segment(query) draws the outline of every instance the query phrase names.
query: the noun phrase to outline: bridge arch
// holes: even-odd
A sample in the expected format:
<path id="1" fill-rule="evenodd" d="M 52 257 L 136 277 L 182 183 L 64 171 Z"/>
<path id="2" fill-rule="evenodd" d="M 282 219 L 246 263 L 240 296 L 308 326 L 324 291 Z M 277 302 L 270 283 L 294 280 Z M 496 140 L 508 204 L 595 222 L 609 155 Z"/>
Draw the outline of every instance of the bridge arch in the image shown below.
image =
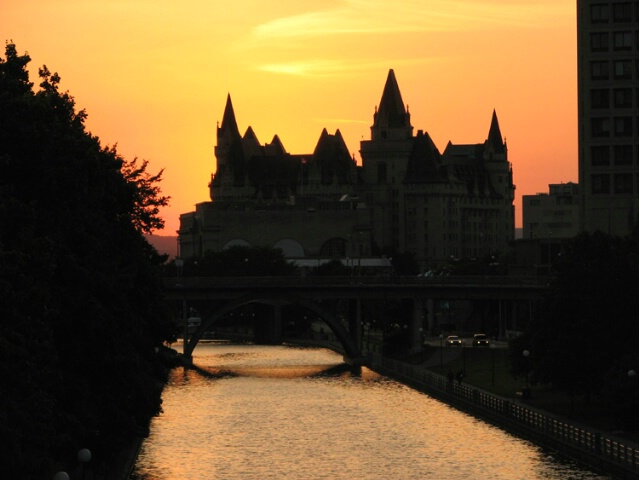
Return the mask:
<path id="1" fill-rule="evenodd" d="M 252 247 L 251 246 L 251 244 L 247 241 L 243 239 L 239 238 L 236 238 L 229 241 L 223 246 L 223 250 L 226 250 L 234 246 Z"/>
<path id="2" fill-rule="evenodd" d="M 324 257 L 333 258 L 345 258 L 347 251 L 347 243 L 345 239 L 339 237 L 335 237 L 328 240 L 320 247 L 320 256 Z"/>
<path id="3" fill-rule="evenodd" d="M 284 238 L 276 242 L 273 246 L 273 248 L 282 250 L 284 256 L 288 258 L 301 258 L 306 256 L 304 248 L 298 241 L 288 238 Z"/>
<path id="4" fill-rule="evenodd" d="M 289 304 L 295 304 L 303 307 L 314 313 L 324 321 L 341 343 L 347 358 L 356 359 L 360 357 L 361 353 L 357 344 L 339 319 L 329 311 L 313 300 L 288 293 L 279 292 L 266 294 L 262 293 L 254 293 L 233 299 L 210 311 L 200 311 L 202 321 L 198 328 L 185 343 L 184 354 L 189 359 L 192 355 L 193 351 L 205 333 L 213 327 L 218 320 L 242 306 L 252 303 L 267 302 L 283 302 Z"/>

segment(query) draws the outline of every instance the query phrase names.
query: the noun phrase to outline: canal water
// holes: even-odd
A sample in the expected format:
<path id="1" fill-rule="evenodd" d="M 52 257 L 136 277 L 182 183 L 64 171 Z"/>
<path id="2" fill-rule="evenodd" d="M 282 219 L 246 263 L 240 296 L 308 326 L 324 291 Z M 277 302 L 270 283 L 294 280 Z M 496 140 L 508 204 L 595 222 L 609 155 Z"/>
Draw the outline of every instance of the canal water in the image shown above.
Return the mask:
<path id="1" fill-rule="evenodd" d="M 199 344 L 194 353 L 194 363 L 200 370 L 175 369 L 163 394 L 163 413 L 153 420 L 149 436 L 142 446 L 132 478 L 139 480 L 285 479 L 289 480 L 336 479 L 382 479 L 386 480 L 445 479 L 571 479 L 575 480 L 612 478 L 592 473 L 518 438 L 390 379 L 363 368 L 361 374 L 354 374 L 343 364 L 341 356 L 329 350 L 274 346 L 211 344 Z"/>

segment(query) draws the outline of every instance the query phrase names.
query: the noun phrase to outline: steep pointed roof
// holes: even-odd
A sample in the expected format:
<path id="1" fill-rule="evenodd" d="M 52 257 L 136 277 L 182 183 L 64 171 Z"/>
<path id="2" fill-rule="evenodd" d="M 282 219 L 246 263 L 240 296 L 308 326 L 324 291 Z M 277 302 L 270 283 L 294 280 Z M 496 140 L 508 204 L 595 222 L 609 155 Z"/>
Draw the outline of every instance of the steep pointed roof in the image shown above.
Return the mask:
<path id="1" fill-rule="evenodd" d="M 403 181 L 406 184 L 421 184 L 434 181 L 442 181 L 442 175 L 440 174 L 441 160 L 441 155 L 428 133 L 420 131 L 417 136 L 413 138 L 413 145 L 406 169 L 406 175 Z"/>
<path id="2" fill-rule="evenodd" d="M 374 125 L 382 125 L 390 127 L 404 127 L 410 125 L 410 117 L 405 108 L 393 69 L 390 69 L 388 75 L 380 103 L 374 119 Z"/>
<path id="3" fill-rule="evenodd" d="M 227 131 L 233 135 L 231 136 L 240 136 L 230 95 L 230 92 L 227 96 L 227 100 L 225 108 L 221 125 L 218 129 L 218 135 L 223 134 Z"/>
<path id="4" fill-rule="evenodd" d="M 250 158 L 257 155 L 260 155 L 262 150 L 261 146 L 253 129 L 249 126 L 242 139 L 242 145 L 245 157 L 246 158 Z"/>
<path id="5" fill-rule="evenodd" d="M 487 147 L 492 148 L 494 153 L 504 153 L 504 144 L 501 133 L 495 109 L 493 113 L 490 127 L 487 142 Z"/>
<path id="6" fill-rule="evenodd" d="M 319 167 L 321 180 L 321 183 L 325 185 L 335 182 L 338 184 L 352 184 L 353 180 L 352 176 L 354 164 L 339 128 L 333 136 L 324 128 L 321 133 L 320 137 L 313 153 L 312 162 Z"/>
<path id="7" fill-rule="evenodd" d="M 246 131 L 244 136 L 243 139 L 249 141 L 256 143 L 259 145 L 259 141 L 254 131 L 251 126 L 249 126 Z"/>
<path id="8" fill-rule="evenodd" d="M 266 155 L 284 155 L 287 153 L 277 133 L 273 138 L 270 144 L 265 145 L 265 149 Z"/>

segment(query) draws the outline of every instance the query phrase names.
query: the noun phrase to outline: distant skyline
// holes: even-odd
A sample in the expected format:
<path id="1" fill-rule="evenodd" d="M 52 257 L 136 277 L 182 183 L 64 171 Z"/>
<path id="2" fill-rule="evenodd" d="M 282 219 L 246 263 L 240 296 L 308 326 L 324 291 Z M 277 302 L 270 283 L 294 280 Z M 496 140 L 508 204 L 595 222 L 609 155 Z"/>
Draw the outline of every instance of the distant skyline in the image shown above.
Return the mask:
<path id="1" fill-rule="evenodd" d="M 167 227 L 155 234 L 172 236 L 179 227 L 179 214 L 193 211 L 196 203 L 209 201 L 207 185 L 216 169 L 214 153 L 216 125 L 221 121 L 227 94 L 231 95 L 241 134 L 251 125 L 262 145 L 278 135 L 289 154 L 312 153 L 323 127 L 333 134 L 338 128 L 359 165 L 359 140 L 369 139 L 374 110 L 380 99 L 389 68 L 394 70 L 415 130 L 427 131 L 441 152 L 448 143 L 478 143 L 486 140 L 493 109 L 497 112 L 503 137 L 507 140 L 516 186 L 516 227 L 521 227 L 521 196 L 548 191 L 548 183 L 577 182 L 577 104 L 576 3 L 568 0 L 448 0 L 434 1 L 329 0 L 322 3 L 309 0 L 238 0 L 231 2 L 188 0 L 179 4 L 165 0 L 100 1 L 94 0 L 5 0 L 0 8 L 0 29 L 6 41 L 14 41 L 19 53 L 29 52 L 31 81 L 38 85 L 37 69 L 43 65 L 62 76 L 61 89 L 74 96 L 77 108 L 88 111 L 87 129 L 106 146 L 117 144 L 119 153 L 129 160 L 135 157 L 149 160 L 152 173 L 164 168 L 163 193 L 171 197 L 171 205 L 161 211 Z"/>

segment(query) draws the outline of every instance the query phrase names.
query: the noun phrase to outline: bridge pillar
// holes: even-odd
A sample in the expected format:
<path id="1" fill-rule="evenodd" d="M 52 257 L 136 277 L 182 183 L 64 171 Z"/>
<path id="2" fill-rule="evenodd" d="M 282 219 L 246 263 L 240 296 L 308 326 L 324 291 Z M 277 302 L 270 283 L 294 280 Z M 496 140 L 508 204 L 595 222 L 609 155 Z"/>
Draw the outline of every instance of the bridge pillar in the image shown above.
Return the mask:
<path id="1" fill-rule="evenodd" d="M 283 326 L 282 323 L 282 307 L 280 303 L 275 303 L 274 305 L 271 331 L 273 342 L 277 344 L 281 343 L 282 339 Z"/>
<path id="2" fill-rule="evenodd" d="M 362 327 L 361 308 L 361 300 L 358 298 L 349 300 L 349 325 L 348 327 L 350 336 L 357 347 L 361 350 Z"/>
<path id="3" fill-rule="evenodd" d="M 423 347 L 423 319 L 424 303 L 422 298 L 413 298 L 413 310 L 411 326 L 411 338 L 410 347 L 411 353 L 417 353 L 422 351 Z"/>
<path id="4" fill-rule="evenodd" d="M 433 335 L 435 324 L 435 304 L 434 299 L 428 298 L 426 301 L 426 311 L 427 325 L 428 335 Z"/>

